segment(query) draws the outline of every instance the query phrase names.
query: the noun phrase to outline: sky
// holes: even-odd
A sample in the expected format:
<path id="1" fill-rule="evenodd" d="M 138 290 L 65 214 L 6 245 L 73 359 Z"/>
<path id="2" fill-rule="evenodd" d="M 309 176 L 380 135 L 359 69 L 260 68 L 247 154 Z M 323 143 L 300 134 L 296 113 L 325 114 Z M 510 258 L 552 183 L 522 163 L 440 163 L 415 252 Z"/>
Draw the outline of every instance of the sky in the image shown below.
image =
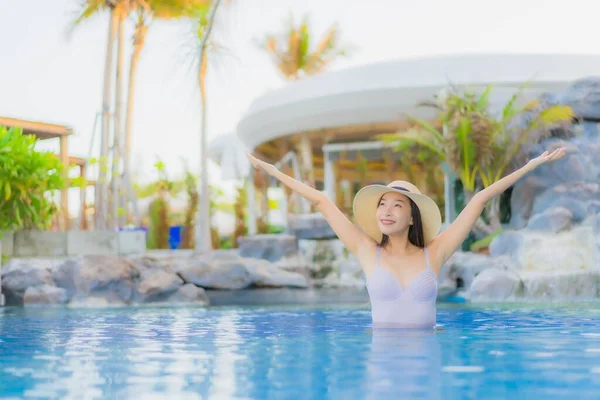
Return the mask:
<path id="1" fill-rule="evenodd" d="M 234 0 L 220 10 L 214 36 L 220 50 L 211 56 L 208 74 L 208 138 L 235 131 L 236 124 L 255 98 L 285 83 L 266 53 L 258 48 L 256 42 L 270 32 L 279 32 L 292 13 L 298 21 L 305 14 L 309 15 L 314 33 L 318 36 L 336 22 L 342 32 L 342 41 L 353 50 L 350 55 L 332 65 L 331 70 L 395 59 L 447 54 L 503 52 L 520 53 L 557 53 L 600 54 L 597 25 L 600 3 L 587 0 L 506 0 L 502 1 L 460 0 L 369 0 Z M 94 120 L 101 107 L 106 40 L 108 24 L 107 15 L 100 15 L 84 23 L 69 35 L 68 29 L 77 12 L 80 0 L 0 0 L 0 115 L 68 125 L 76 132 L 70 141 L 70 154 L 85 157 L 99 155 L 99 126 L 92 142 Z M 155 179 L 153 165 L 159 156 L 172 176 L 181 174 L 184 158 L 195 171 L 199 168 L 200 103 L 194 66 L 192 28 L 186 21 L 155 21 L 150 28 L 139 66 L 133 127 L 133 165 L 138 181 Z M 129 43 L 133 23 L 129 22 L 126 38 Z M 45 148 L 57 148 L 59 143 L 47 143 Z M 127 69 L 130 51 L 128 45 L 125 67 Z"/>

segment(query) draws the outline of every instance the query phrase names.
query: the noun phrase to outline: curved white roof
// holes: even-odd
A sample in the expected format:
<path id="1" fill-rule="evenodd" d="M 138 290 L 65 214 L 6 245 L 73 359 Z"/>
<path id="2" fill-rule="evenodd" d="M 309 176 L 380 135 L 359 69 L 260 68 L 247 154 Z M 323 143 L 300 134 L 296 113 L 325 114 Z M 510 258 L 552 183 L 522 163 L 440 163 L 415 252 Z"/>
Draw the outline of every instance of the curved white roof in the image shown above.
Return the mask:
<path id="1" fill-rule="evenodd" d="M 402 121 L 402 112 L 425 117 L 431 112 L 423 108 L 415 109 L 417 102 L 432 99 L 434 95 L 449 84 L 478 86 L 496 83 L 497 87 L 493 92 L 492 102 L 504 101 L 523 82 L 530 81 L 526 94 L 537 95 L 542 92 L 564 86 L 575 79 L 600 74 L 600 55 L 584 55 L 477 54 L 444 56 L 389 61 L 329 72 L 291 83 L 279 89 L 268 92 L 255 100 L 237 125 L 237 135 L 250 150 L 260 144 L 275 138 L 301 132 L 343 126 Z"/>

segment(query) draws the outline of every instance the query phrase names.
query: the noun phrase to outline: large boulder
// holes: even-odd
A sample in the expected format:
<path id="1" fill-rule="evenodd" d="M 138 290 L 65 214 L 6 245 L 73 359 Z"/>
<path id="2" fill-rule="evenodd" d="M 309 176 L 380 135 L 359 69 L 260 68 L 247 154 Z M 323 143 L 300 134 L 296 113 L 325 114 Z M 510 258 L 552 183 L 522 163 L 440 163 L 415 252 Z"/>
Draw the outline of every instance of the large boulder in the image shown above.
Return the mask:
<path id="1" fill-rule="evenodd" d="M 291 272 L 284 270 L 269 262 L 264 260 L 245 259 L 244 264 L 251 276 L 253 285 L 259 287 L 286 287 L 307 288 L 309 283 L 306 277 L 299 273 Z"/>
<path id="2" fill-rule="evenodd" d="M 136 288 L 136 300 L 142 302 L 161 301 L 168 297 L 176 291 L 182 286 L 184 282 L 179 276 L 174 273 L 163 270 L 159 270 L 151 274 L 146 275 L 139 283 Z"/>
<path id="3" fill-rule="evenodd" d="M 171 295 L 163 301 L 167 304 L 181 304 L 200 305 L 204 306 L 209 304 L 209 298 L 206 293 L 204 289 L 188 283 L 181 286 Z"/>
<path id="4" fill-rule="evenodd" d="M 588 300 L 597 298 L 599 289 L 600 271 L 594 270 L 568 270 L 566 271 L 554 271 L 550 273 L 547 271 L 523 271 L 519 274 L 524 286 L 523 297 L 528 299 L 551 300 Z"/>
<path id="5" fill-rule="evenodd" d="M 541 231 L 552 232 L 554 233 L 570 229 L 572 224 L 573 215 L 571 211 L 563 207 L 556 207 L 545 210 L 541 213 L 534 215 L 529 221 L 527 225 L 527 229 Z"/>
<path id="6" fill-rule="evenodd" d="M 139 272 L 130 260 L 115 256 L 102 256 L 92 255 L 69 259 L 54 269 L 52 274 L 56 286 L 65 289 L 71 303 L 86 304 L 94 304 L 123 305 L 131 302 L 134 292 L 135 281 L 139 276 Z"/>
<path id="7" fill-rule="evenodd" d="M 46 285 L 53 285 L 52 268 L 57 261 L 41 259 L 13 259 L 0 269 L 1 275 L 2 293 L 5 295 L 6 305 L 22 305 L 25 292 L 28 288 Z"/>
<path id="8" fill-rule="evenodd" d="M 490 268 L 483 271 L 474 278 L 469 291 L 469 299 L 474 302 L 497 301 L 501 301 L 512 300 L 518 298 L 522 295 L 523 288 L 523 284 L 518 274 L 514 270 L 508 269 Z"/>
<path id="9" fill-rule="evenodd" d="M 438 297 L 443 299 L 444 297 L 453 295 L 464 296 L 470 289 L 474 280 L 479 274 L 488 269 L 512 269 L 516 267 L 516 262 L 506 255 L 495 257 L 491 257 L 487 255 L 459 251 L 454 253 L 441 269 L 438 279 Z"/>
<path id="10" fill-rule="evenodd" d="M 570 106 L 575 112 L 577 116 L 583 119 L 596 121 L 600 119 L 600 77 L 588 77 L 577 81 L 563 89 L 544 94 L 540 99 L 547 104 L 558 104 Z"/>
<path id="11" fill-rule="evenodd" d="M 216 289 L 229 289 L 229 290 L 246 288 L 253 283 L 253 278 L 241 259 L 239 260 L 228 261 L 218 260 L 210 262 L 202 258 L 188 260 L 186 265 L 179 267 L 177 272 L 186 283 L 192 283 L 203 288 Z"/>
<path id="12" fill-rule="evenodd" d="M 68 300 L 66 290 L 52 285 L 44 284 L 37 286 L 31 286 L 26 289 L 24 294 L 23 303 L 26 306 L 38 305 L 65 304 Z"/>
<path id="13" fill-rule="evenodd" d="M 289 230 L 299 239 L 333 239 L 337 238 L 337 236 L 327 221 L 321 213 L 310 213 L 312 214 L 291 215 L 289 221 Z"/>
<path id="14" fill-rule="evenodd" d="M 239 243 L 239 256 L 245 258 L 255 258 L 267 260 L 271 262 L 275 262 L 287 256 L 295 255 L 298 251 L 298 247 L 296 237 L 292 235 L 276 234 L 265 234 L 261 235 L 257 235 L 241 237 L 238 239 Z"/>

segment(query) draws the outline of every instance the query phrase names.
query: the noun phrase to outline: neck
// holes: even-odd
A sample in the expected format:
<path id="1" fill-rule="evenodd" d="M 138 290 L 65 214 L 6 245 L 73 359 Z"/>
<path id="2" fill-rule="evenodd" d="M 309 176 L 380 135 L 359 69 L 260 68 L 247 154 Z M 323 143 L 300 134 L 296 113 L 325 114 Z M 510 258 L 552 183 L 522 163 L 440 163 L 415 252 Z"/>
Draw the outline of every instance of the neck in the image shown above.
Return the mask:
<path id="1" fill-rule="evenodd" d="M 388 244 L 390 252 L 400 254 L 405 254 L 410 252 L 415 246 L 409 241 L 407 232 L 403 233 L 405 234 L 400 234 L 392 236 L 389 236 L 389 242 Z"/>

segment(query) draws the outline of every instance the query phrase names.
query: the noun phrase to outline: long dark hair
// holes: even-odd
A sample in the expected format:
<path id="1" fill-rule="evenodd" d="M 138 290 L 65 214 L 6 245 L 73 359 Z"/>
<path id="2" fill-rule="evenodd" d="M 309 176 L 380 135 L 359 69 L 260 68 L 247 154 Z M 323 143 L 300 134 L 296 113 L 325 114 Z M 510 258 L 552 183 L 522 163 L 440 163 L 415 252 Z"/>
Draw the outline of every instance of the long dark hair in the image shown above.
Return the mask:
<path id="1" fill-rule="evenodd" d="M 409 227 L 408 236 L 409 242 L 414 245 L 420 248 L 424 248 L 425 246 L 423 227 L 420 211 L 418 207 L 414 201 L 409 198 L 411 209 L 411 216 L 414 223 Z M 389 242 L 389 236 L 384 234 L 380 243 L 381 247 L 385 247 Z"/>

